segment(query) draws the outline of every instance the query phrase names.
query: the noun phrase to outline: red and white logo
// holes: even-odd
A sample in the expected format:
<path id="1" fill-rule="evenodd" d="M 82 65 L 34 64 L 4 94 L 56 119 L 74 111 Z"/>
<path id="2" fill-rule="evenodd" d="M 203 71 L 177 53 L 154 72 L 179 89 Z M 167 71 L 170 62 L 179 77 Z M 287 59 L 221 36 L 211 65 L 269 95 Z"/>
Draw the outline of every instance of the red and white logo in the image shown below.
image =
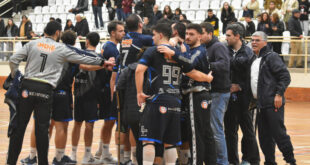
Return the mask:
<path id="1" fill-rule="evenodd" d="M 167 112 L 167 108 L 163 106 L 160 106 L 159 109 L 160 113 L 165 114 Z"/>
<path id="2" fill-rule="evenodd" d="M 30 93 L 26 90 L 23 90 L 22 93 L 22 97 L 24 98 L 28 98 L 29 94 Z"/>
<path id="3" fill-rule="evenodd" d="M 207 109 L 208 107 L 208 102 L 205 100 L 204 99 L 201 103 L 201 107 L 204 109 Z"/>

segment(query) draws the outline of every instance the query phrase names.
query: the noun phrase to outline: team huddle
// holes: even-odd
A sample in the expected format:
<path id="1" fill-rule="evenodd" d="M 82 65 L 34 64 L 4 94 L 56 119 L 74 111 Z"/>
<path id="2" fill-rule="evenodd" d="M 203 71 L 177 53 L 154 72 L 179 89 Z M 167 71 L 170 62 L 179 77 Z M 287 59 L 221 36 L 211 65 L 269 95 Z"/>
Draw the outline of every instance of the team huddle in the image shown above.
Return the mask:
<path id="1" fill-rule="evenodd" d="M 86 149 L 81 164 L 117 164 L 130 164 L 149 165 L 165 163 L 166 165 L 179 164 L 239 164 L 237 127 L 240 123 L 243 134 L 242 149 L 243 155 L 241 164 L 259 164 L 260 160 L 253 122 L 250 109 L 250 99 L 245 103 L 241 101 L 252 91 L 254 99 L 260 99 L 261 93 L 253 92 L 258 90 L 260 79 L 247 70 L 256 71 L 254 64 L 250 65 L 250 59 L 256 60 L 254 53 L 263 53 L 256 49 L 265 47 L 266 36 L 260 32 L 254 33 L 252 39 L 253 52 L 242 40 L 245 30 L 241 24 L 235 23 L 228 25 L 226 33 L 228 46 L 220 42 L 213 34 L 213 26 L 208 23 L 196 24 L 172 23 L 165 19 L 160 20 L 152 29 L 153 36 L 142 34 L 143 22 L 139 15 L 133 14 L 126 19 L 126 25 L 118 21 L 109 22 L 108 29 L 110 40 L 103 45 L 100 56 L 95 51 L 100 39 L 99 33 L 91 32 L 86 36 L 86 51 L 74 47 L 77 36 L 73 31 L 66 31 L 61 34 L 61 25 L 55 21 L 49 22 L 44 30 L 45 37 L 30 42 L 10 58 L 11 78 L 16 80 L 19 63 L 23 60 L 27 61 L 24 74 L 18 89 L 20 96 L 17 102 L 16 115 L 10 120 L 17 122 L 16 126 L 11 126 L 7 164 L 12 165 L 16 164 L 22 147 L 24 134 L 31 115 L 34 110 L 35 125 L 31 136 L 31 148 L 29 157 L 20 161 L 24 164 L 48 165 L 49 129 L 54 125 L 56 129 L 55 141 L 56 151 L 53 165 L 77 164 L 77 150 L 82 125 L 85 121 L 84 141 Z M 281 136 L 288 137 L 283 123 L 281 135 L 275 134 L 276 142 L 288 163 L 295 164 L 293 150 L 290 140 L 286 141 Z M 94 123 L 100 119 L 106 120 L 101 131 L 99 148 L 94 157 L 91 152 Z M 115 141 L 118 146 L 119 160 L 114 159 L 109 150 L 112 132 L 116 120 L 118 129 L 122 133 L 115 132 Z M 72 133 L 72 149 L 70 157 L 65 154 L 68 132 L 68 124 L 70 120 L 75 120 Z M 272 152 L 264 159 L 271 164 L 276 161 Z M 227 107 L 237 110 L 225 115 L 225 130 L 226 140 L 224 134 L 224 115 Z M 277 108 L 281 111 L 282 103 L 275 102 Z M 238 121 L 233 121 L 237 114 L 241 114 Z M 252 85 L 252 80 L 256 80 L 256 85 Z M 266 129 L 267 125 L 258 128 Z M 267 107 L 257 105 L 263 109 Z"/>

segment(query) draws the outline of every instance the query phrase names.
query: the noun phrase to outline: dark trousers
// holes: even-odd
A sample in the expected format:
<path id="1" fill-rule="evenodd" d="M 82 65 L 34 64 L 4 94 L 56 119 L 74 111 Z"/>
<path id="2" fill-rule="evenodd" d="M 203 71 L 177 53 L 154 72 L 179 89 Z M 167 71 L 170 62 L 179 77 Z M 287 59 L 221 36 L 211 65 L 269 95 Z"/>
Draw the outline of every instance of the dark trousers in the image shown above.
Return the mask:
<path id="1" fill-rule="evenodd" d="M 117 19 L 120 21 L 123 19 L 123 21 L 125 21 L 124 18 L 124 12 L 122 8 L 116 8 Z"/>
<path id="2" fill-rule="evenodd" d="M 139 141 L 139 136 L 140 128 L 139 123 L 140 121 L 139 120 L 136 122 L 130 122 L 128 123 L 133 133 L 136 143 L 136 157 L 138 165 L 142 165 L 143 164 L 142 162 L 143 148 L 142 141 Z"/>
<path id="3" fill-rule="evenodd" d="M 296 161 L 294 157 L 293 148 L 290 138 L 290 137 L 286 132 L 286 128 L 284 124 L 284 106 L 281 107 L 281 108 L 277 110 L 276 111 L 274 107 L 272 108 L 260 109 L 258 115 L 258 130 L 259 136 L 260 146 L 265 157 L 265 165 L 276 165 L 275 158 L 275 146 L 276 144 L 281 152 L 282 152 L 284 159 L 287 163 L 292 163 L 293 165 Z"/>
<path id="4" fill-rule="evenodd" d="M 95 17 L 95 24 L 96 28 L 99 28 L 98 22 L 98 18 L 99 16 L 100 26 L 101 27 L 105 26 L 104 25 L 102 17 L 102 7 L 98 6 L 92 6 L 93 10 L 93 13 Z"/>
<path id="5" fill-rule="evenodd" d="M 13 12 L 17 13 L 21 11 L 21 7 L 20 0 L 12 0 L 13 8 Z"/>
<path id="6" fill-rule="evenodd" d="M 273 42 L 271 43 L 272 45 L 273 51 L 279 54 L 279 55 L 282 54 L 282 42 Z M 283 62 L 284 62 L 284 60 L 283 56 L 280 56 Z"/>
<path id="7" fill-rule="evenodd" d="M 225 134 L 228 156 L 229 163 L 236 165 L 240 164 L 239 160 L 238 147 L 238 130 L 240 125 L 243 135 L 241 142 L 242 160 L 249 162 L 252 164 L 259 164 L 260 160 L 259 152 L 255 134 L 251 111 L 243 105 L 243 102 L 241 98 L 240 92 L 238 93 L 234 93 L 231 95 L 227 110 L 224 118 Z"/>
<path id="8" fill-rule="evenodd" d="M 48 132 L 50 121 L 51 112 L 52 104 L 52 95 L 53 91 L 52 86 L 48 84 L 30 80 L 23 80 L 21 88 L 21 95 L 17 109 L 17 120 L 18 128 L 14 129 L 12 134 L 10 138 L 9 147 L 8 153 L 7 164 L 12 165 L 16 165 L 18 157 L 21 151 L 25 131 L 30 118 L 33 111 L 34 111 L 35 121 L 35 126 L 36 144 L 38 152 L 38 164 L 43 165 L 48 165 L 48 153 L 49 141 Z"/>
<path id="9" fill-rule="evenodd" d="M 211 95 L 210 93 L 206 91 L 201 91 L 203 92 L 197 92 L 193 93 L 193 99 L 194 119 L 196 140 L 197 158 L 197 164 L 203 164 L 203 162 L 206 164 L 211 165 L 215 165 L 216 163 L 216 153 L 215 142 L 210 120 L 210 109 L 211 105 L 207 105 L 206 106 L 205 101 L 211 100 Z M 193 153 L 193 147 L 192 142 L 190 139 L 191 150 Z"/>
<path id="10" fill-rule="evenodd" d="M 85 42 L 80 42 L 81 49 L 85 50 L 86 48 L 86 42 L 85 44 L 86 40 Z"/>

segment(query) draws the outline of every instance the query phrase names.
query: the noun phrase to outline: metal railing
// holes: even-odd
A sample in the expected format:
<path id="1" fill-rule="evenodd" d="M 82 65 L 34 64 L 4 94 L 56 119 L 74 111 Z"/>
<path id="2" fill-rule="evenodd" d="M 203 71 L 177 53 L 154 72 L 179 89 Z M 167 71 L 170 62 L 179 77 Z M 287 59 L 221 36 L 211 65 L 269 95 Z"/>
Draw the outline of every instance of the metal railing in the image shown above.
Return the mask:
<path id="1" fill-rule="evenodd" d="M 308 71 L 308 57 L 310 57 L 310 55 L 308 51 L 308 47 L 310 43 L 310 36 L 305 36 L 304 38 L 300 39 L 297 37 L 276 36 L 275 36 L 269 36 L 268 38 L 268 42 L 276 42 L 287 43 L 296 42 L 302 44 L 304 44 L 304 50 L 303 48 L 304 53 L 302 54 L 280 54 L 280 56 L 296 56 L 296 57 L 300 56 L 304 57 L 304 73 L 307 73 Z M 30 40 L 24 37 L 0 37 L 0 47 L 1 49 L 1 43 L 3 46 L 3 43 L 12 43 L 12 50 L 2 50 L 0 49 L 0 54 L 13 54 L 15 51 L 16 53 L 16 44 L 19 42 L 28 42 L 35 39 L 39 39 L 37 38 L 33 38 Z M 100 39 L 100 43 L 104 43 L 104 42 L 108 41 L 109 38 L 105 37 L 107 38 L 102 38 Z M 77 43 L 81 42 L 85 42 L 85 37 L 82 38 L 78 40 L 77 39 Z M 221 36 L 219 37 L 220 41 L 225 41 L 225 36 Z M 249 42 L 250 42 L 250 38 L 246 38 L 245 40 Z"/>

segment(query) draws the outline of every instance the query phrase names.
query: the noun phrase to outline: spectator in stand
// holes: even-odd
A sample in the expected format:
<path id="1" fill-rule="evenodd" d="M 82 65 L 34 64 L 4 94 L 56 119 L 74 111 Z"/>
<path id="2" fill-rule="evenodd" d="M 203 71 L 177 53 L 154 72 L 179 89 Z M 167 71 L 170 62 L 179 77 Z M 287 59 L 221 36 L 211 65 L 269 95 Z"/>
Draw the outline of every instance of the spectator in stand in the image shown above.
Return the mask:
<path id="1" fill-rule="evenodd" d="M 223 24 L 223 26 L 222 31 L 224 35 L 226 32 L 226 28 L 228 24 L 232 22 L 236 22 L 238 20 L 235 17 L 235 13 L 233 11 L 232 5 L 231 7 L 228 2 L 225 2 L 223 5 L 222 9 L 221 10 L 221 20 Z"/>
<path id="2" fill-rule="evenodd" d="M 275 13 L 277 13 L 280 18 L 281 14 L 281 13 L 279 9 L 277 8 L 276 7 L 275 2 L 274 1 L 270 1 L 269 8 L 265 11 L 271 16 Z"/>
<path id="3" fill-rule="evenodd" d="M 140 17 L 143 17 L 144 12 L 143 14 L 144 6 L 144 0 L 141 0 L 137 2 L 134 4 L 134 9 L 136 14 L 140 15 Z"/>
<path id="4" fill-rule="evenodd" d="M 245 25 L 246 31 L 245 36 L 247 37 L 252 36 L 252 35 L 255 31 L 255 24 L 254 24 L 250 15 L 251 14 L 247 14 L 244 16 L 246 23 L 246 27 Z"/>
<path id="5" fill-rule="evenodd" d="M 173 14 L 170 6 L 168 5 L 167 4 L 164 8 L 163 15 L 163 17 L 171 20 L 172 18 L 173 20 Z"/>
<path id="6" fill-rule="evenodd" d="M 81 39 L 82 37 L 86 37 L 86 35 L 90 32 L 89 30 L 89 26 L 86 18 L 84 17 L 79 16 L 81 15 L 76 15 L 76 23 L 75 30 L 74 30 L 77 34 L 78 38 Z M 82 49 L 86 49 L 85 42 L 80 42 L 81 47 Z"/>
<path id="7" fill-rule="evenodd" d="M 215 36 L 219 36 L 219 20 L 216 15 L 215 16 L 212 9 L 208 9 L 208 16 L 204 21 L 204 22 L 208 22 L 213 26 L 214 30 L 213 35 Z"/>
<path id="8" fill-rule="evenodd" d="M 55 18 L 54 17 L 50 17 L 49 20 L 50 21 L 48 22 L 55 21 Z"/>
<path id="9" fill-rule="evenodd" d="M 108 10 L 109 18 L 110 21 L 113 21 L 115 16 L 115 8 L 112 7 L 112 5 L 111 0 L 106 0 L 105 2 L 107 10 Z"/>
<path id="10" fill-rule="evenodd" d="M 152 25 L 150 21 L 150 18 L 148 17 L 143 17 L 143 26 L 142 33 L 148 35 L 152 35 L 152 30 L 151 29 Z"/>
<path id="11" fill-rule="evenodd" d="M 187 20 L 187 18 L 186 14 L 181 14 L 180 17 L 179 21 Z"/>
<path id="12" fill-rule="evenodd" d="M 243 18 L 245 14 L 248 13 L 251 15 L 251 18 L 256 18 L 258 13 L 259 13 L 259 2 L 256 0 L 252 0 L 250 1 L 244 6 L 243 7 L 244 12 L 243 13 Z"/>
<path id="13" fill-rule="evenodd" d="M 298 9 L 299 5 L 298 0 L 286 0 L 282 6 L 282 14 L 284 15 L 283 20 L 285 23 L 287 28 L 288 24 L 288 21 L 291 17 L 292 16 L 292 12 L 294 9 Z"/>
<path id="14" fill-rule="evenodd" d="M 36 5 L 36 0 L 31 0 L 32 9 L 34 9 Z"/>
<path id="15" fill-rule="evenodd" d="M 123 0 L 122 3 L 124 16 L 123 14 L 123 20 L 126 20 L 127 17 L 132 14 L 132 6 L 133 0 Z"/>
<path id="16" fill-rule="evenodd" d="M 180 22 L 184 24 L 186 27 L 187 25 L 193 23 L 189 20 L 185 19 L 184 20 L 180 20 Z"/>
<path id="17" fill-rule="evenodd" d="M 271 34 L 269 35 L 274 36 L 282 36 L 283 33 L 285 29 L 284 28 L 284 24 L 281 20 L 280 22 L 279 15 L 276 13 L 275 13 L 271 15 L 271 20 L 270 24 L 271 28 Z M 281 50 L 282 46 L 282 42 L 272 42 L 273 51 L 279 54 L 282 54 Z M 281 57 L 283 61 L 283 56 L 281 56 Z"/>
<path id="18" fill-rule="evenodd" d="M 269 8 L 270 2 L 274 2 L 276 8 L 280 10 L 282 6 L 282 1 L 284 0 L 264 0 L 264 9 L 267 10 Z"/>
<path id="19" fill-rule="evenodd" d="M 69 10 L 69 12 L 73 13 L 74 14 L 83 13 L 83 12 L 88 10 L 88 0 L 78 0 L 77 5 L 76 7 Z"/>
<path id="20" fill-rule="evenodd" d="M 102 7 L 105 0 L 92 0 L 92 8 L 94 16 L 95 21 L 95 25 L 97 29 L 99 29 L 98 16 L 99 18 L 100 26 L 101 30 L 103 30 L 104 24 L 102 17 Z"/>
<path id="21" fill-rule="evenodd" d="M 8 18 L 8 23 L 6 27 L 5 28 L 5 36 L 8 37 L 17 37 L 18 35 L 18 28 L 14 22 L 12 18 L 10 18 L 9 20 Z M 7 51 L 13 51 L 13 42 L 8 42 L 7 45 Z M 8 55 L 8 57 L 14 53 L 7 53 Z"/>
<path id="22" fill-rule="evenodd" d="M 4 21 L 0 16 L 0 37 L 4 37 L 5 35 L 5 25 Z M 4 57 L 4 53 L 1 51 L 4 51 L 4 43 L 0 41 L 0 58 L 2 61 Z"/>
<path id="23" fill-rule="evenodd" d="M 153 11 L 153 7 L 155 4 L 155 0 L 144 0 L 144 4 L 143 8 L 144 6 L 143 13 L 144 13 L 143 17 L 147 17 L 152 18 L 154 14 Z"/>
<path id="24" fill-rule="evenodd" d="M 124 14 L 122 7 L 122 1 L 124 0 L 113 0 L 116 2 L 114 3 L 115 5 L 117 17 L 117 18 L 120 22 L 124 17 L 123 18 Z M 125 21 L 124 19 L 123 21 Z"/>
<path id="25" fill-rule="evenodd" d="M 309 14 L 310 2 L 307 0 L 299 0 L 299 9 L 301 12 L 300 20 L 301 22 L 304 35 L 304 36 L 308 36 L 309 28 L 309 17 L 308 19 Z"/>
<path id="26" fill-rule="evenodd" d="M 73 24 L 71 19 L 68 19 L 66 22 L 66 24 L 64 30 L 64 31 L 69 30 L 75 31 L 74 30 L 75 28 Z"/>
<path id="27" fill-rule="evenodd" d="M 157 22 L 159 20 L 163 17 L 162 12 L 158 10 L 159 6 L 158 5 L 154 5 L 153 9 L 154 15 L 152 19 L 152 23 L 154 26 Z"/>
<path id="28" fill-rule="evenodd" d="M 271 31 L 272 31 L 270 24 L 270 17 L 268 13 L 266 12 L 265 12 L 261 14 L 261 20 L 258 24 L 257 29 L 257 31 L 262 31 L 266 33 L 267 35 L 271 35 Z"/>
<path id="29" fill-rule="evenodd" d="M 18 12 L 18 15 L 20 15 L 21 9 L 20 0 L 12 0 L 13 7 L 13 11 L 12 16 L 13 18 Z"/>
<path id="30" fill-rule="evenodd" d="M 300 15 L 301 15 L 299 10 L 298 9 L 294 9 L 292 12 L 292 15 L 288 22 L 288 30 L 290 31 L 290 35 L 298 38 L 301 39 L 303 38 L 303 33 L 300 20 L 299 21 Z M 303 54 L 302 45 L 302 43 L 300 42 L 291 42 L 291 54 L 299 54 L 297 55 Z M 302 56 L 290 56 L 288 67 L 290 68 L 294 66 L 295 60 L 295 58 L 297 58 L 296 67 L 298 68 L 302 68 Z M 295 38 L 294 40 L 296 40 Z"/>
<path id="31" fill-rule="evenodd" d="M 26 15 L 23 15 L 22 18 L 22 22 L 20 23 L 19 30 L 19 35 L 17 36 L 22 37 L 27 37 L 25 38 L 30 39 L 33 37 L 30 35 L 30 31 L 32 31 L 32 24 L 31 22 Z M 23 47 L 27 42 L 22 42 Z"/>
<path id="32" fill-rule="evenodd" d="M 180 8 L 176 8 L 175 11 L 174 15 L 173 20 L 178 21 L 180 20 L 180 16 L 182 13 L 181 9 Z"/>

